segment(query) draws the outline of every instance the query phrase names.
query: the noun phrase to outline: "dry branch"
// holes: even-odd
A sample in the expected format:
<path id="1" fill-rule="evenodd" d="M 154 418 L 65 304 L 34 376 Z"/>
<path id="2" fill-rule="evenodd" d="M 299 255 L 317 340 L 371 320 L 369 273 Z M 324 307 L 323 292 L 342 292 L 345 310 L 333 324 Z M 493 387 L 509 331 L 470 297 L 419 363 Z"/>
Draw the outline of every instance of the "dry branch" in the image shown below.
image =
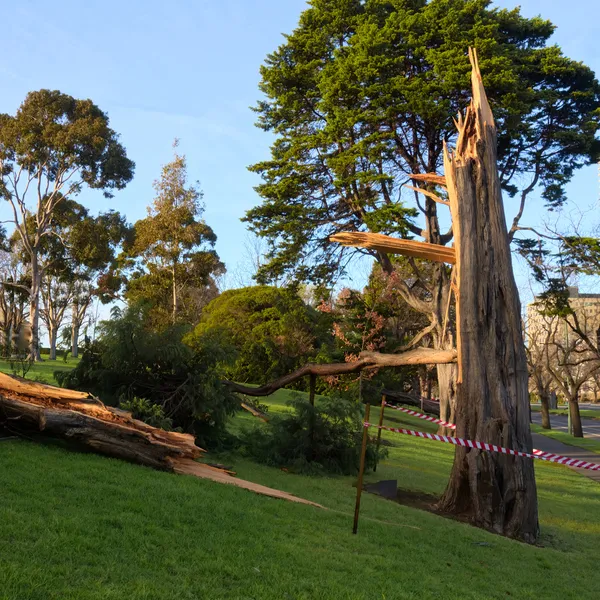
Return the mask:
<path id="1" fill-rule="evenodd" d="M 366 248 L 389 254 L 400 254 L 417 258 L 439 262 L 455 264 L 455 249 L 435 244 L 400 239 L 380 234 L 361 232 L 344 232 L 330 236 L 330 241 L 339 243 L 345 246 L 350 246 Z"/>
<path id="2" fill-rule="evenodd" d="M 412 174 L 409 176 L 412 180 L 417 181 L 421 181 L 441 186 L 446 187 L 446 180 L 445 176 L 439 175 L 435 173 L 429 173 L 425 174 Z"/>
<path id="3" fill-rule="evenodd" d="M 232 391 L 256 397 L 267 396 L 284 387 L 306 376 L 313 375 L 320 377 L 333 376 L 353 373 L 370 368 L 393 367 L 408 365 L 431 364 L 442 364 L 456 362 L 456 350 L 440 350 L 425 348 L 420 348 L 396 355 L 371 352 L 362 352 L 359 356 L 359 360 L 354 362 L 326 364 L 309 364 L 294 372 L 260 387 L 251 387 L 232 382 L 226 382 Z"/>
<path id="4" fill-rule="evenodd" d="M 436 202 L 444 205 L 449 206 L 449 202 L 441 198 L 435 194 L 423 188 L 420 188 L 406 184 L 403 187 L 424 195 Z"/>

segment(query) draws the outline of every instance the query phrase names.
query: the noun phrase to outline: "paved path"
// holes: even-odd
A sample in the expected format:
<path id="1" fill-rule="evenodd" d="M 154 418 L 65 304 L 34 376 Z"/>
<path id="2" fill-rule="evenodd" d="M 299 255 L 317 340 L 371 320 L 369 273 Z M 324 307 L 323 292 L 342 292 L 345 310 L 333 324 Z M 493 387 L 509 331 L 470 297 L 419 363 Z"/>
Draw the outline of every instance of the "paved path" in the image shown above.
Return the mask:
<path id="1" fill-rule="evenodd" d="M 600 455 L 578 447 L 564 444 L 556 440 L 541 434 L 532 433 L 533 447 L 540 450 L 573 458 L 589 462 L 600 463 Z M 585 476 L 600 483 L 600 471 L 593 471 L 586 469 L 581 469 L 569 467 Z"/>
<path id="2" fill-rule="evenodd" d="M 588 438 L 600 440 L 600 420 L 594 419 L 589 419 L 582 418 L 582 424 L 584 436 Z M 550 418 L 552 429 L 568 433 L 568 417 L 565 415 L 557 415 L 551 414 Z M 540 426 L 542 422 L 541 413 L 536 412 L 532 412 L 532 421 Z"/>

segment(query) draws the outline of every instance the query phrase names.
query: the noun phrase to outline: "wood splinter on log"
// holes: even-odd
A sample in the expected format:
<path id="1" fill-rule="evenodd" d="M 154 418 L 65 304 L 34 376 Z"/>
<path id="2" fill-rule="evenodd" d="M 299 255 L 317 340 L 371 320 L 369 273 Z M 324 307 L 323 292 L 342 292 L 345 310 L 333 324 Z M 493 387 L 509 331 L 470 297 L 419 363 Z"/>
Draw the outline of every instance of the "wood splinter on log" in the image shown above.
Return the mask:
<path id="1" fill-rule="evenodd" d="M 135 419 L 128 412 L 106 406 L 90 394 L 37 383 L 0 373 L 0 425 L 15 433 L 40 433 L 45 436 L 65 440 L 76 447 L 89 449 L 97 453 L 162 470 L 194 476 L 247 489 L 256 493 L 295 502 L 316 506 L 320 505 L 287 493 L 233 477 L 227 471 L 195 461 L 206 451 L 196 445 L 193 435 L 162 430 Z"/>
<path id="2" fill-rule="evenodd" d="M 339 243 L 344 246 L 360 247 L 379 251 L 388 254 L 399 254 L 416 258 L 451 264 L 455 264 L 456 257 L 454 248 L 442 246 L 441 245 L 402 239 L 392 237 L 381 234 L 362 232 L 342 232 L 330 236 L 330 241 Z"/>

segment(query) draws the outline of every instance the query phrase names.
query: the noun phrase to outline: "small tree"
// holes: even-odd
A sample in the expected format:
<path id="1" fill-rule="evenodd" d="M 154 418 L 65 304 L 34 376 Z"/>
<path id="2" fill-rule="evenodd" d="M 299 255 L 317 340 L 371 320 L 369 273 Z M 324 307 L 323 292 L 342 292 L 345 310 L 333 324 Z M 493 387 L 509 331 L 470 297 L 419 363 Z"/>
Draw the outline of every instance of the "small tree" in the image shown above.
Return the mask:
<path id="1" fill-rule="evenodd" d="M 525 334 L 526 342 L 525 346 L 530 378 L 541 404 L 542 426 L 545 429 L 551 429 L 550 412 L 550 396 L 554 382 L 553 378 L 547 367 L 549 359 L 549 351 L 552 335 L 550 327 L 542 327 L 536 326 L 536 322 L 543 318 L 541 315 L 530 313 Z"/>
<path id="2" fill-rule="evenodd" d="M 583 339 L 571 331 L 566 320 L 555 315 L 540 314 L 539 318 L 538 329 L 546 339 L 546 346 L 543 356 L 545 363 L 544 367 L 546 376 L 550 376 L 554 384 L 568 402 L 574 437 L 583 437 L 583 432 L 578 402 L 581 391 L 584 385 L 600 372 L 600 360 L 596 354 L 589 349 Z"/>
<path id="3" fill-rule="evenodd" d="M 72 293 L 72 288 L 67 282 L 46 272 L 42 280 L 41 293 L 41 298 L 42 302 L 41 307 L 40 316 L 48 332 L 50 349 L 49 356 L 49 360 L 56 360 L 56 350 L 59 331 L 65 319 L 67 310 L 70 304 Z"/>
<path id="4" fill-rule="evenodd" d="M 148 217 L 135 223 L 135 240 L 131 254 L 137 259 L 138 268 L 128 286 L 127 297 L 130 301 L 151 300 L 155 307 L 154 315 L 159 321 L 175 323 L 180 319 L 182 311 L 182 296 L 193 288 L 202 288 L 211 284 L 213 275 L 223 272 L 224 267 L 214 249 L 216 235 L 202 218 L 204 210 L 201 204 L 202 193 L 197 185 L 187 185 L 187 166 L 185 157 L 177 154 L 178 140 L 173 145 L 175 152 L 174 160 L 163 167 L 161 178 L 153 183 L 157 196 L 148 210 Z"/>
<path id="5" fill-rule="evenodd" d="M 29 296 L 31 331 L 30 356 L 39 361 L 39 303 L 44 267 L 38 260 L 45 237 L 55 235 L 51 226 L 53 215 L 62 202 L 79 193 L 84 186 L 101 190 L 110 198 L 114 189 L 122 189 L 133 177 L 134 163 L 128 159 L 116 133 L 110 128 L 108 116 L 89 100 L 78 100 L 58 91 L 42 90 L 28 94 L 15 116 L 0 114 L 0 195 L 10 206 L 12 223 L 27 255 L 32 282 L 26 289 Z"/>

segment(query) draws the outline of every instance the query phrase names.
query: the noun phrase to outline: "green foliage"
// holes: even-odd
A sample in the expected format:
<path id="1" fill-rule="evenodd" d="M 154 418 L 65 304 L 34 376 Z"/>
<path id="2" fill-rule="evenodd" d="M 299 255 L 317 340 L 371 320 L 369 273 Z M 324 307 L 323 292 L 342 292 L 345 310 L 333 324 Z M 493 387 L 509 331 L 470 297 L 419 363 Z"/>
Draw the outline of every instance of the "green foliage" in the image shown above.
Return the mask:
<path id="1" fill-rule="evenodd" d="M 215 331 L 198 337 L 193 349 L 181 341 L 187 329 L 179 324 L 158 331 L 152 327 L 146 306 L 133 306 L 101 324 L 99 339 L 85 347 L 80 363 L 71 373 L 55 374 L 63 386 L 91 391 L 107 402 L 128 401 L 138 398 L 160 407 L 165 417 L 172 420 L 173 425 L 195 434 L 201 444 L 215 445 L 223 435 L 226 418 L 239 406 L 239 401 L 221 382 L 223 375 L 222 367 L 232 359 L 232 350 Z"/>
<path id="2" fill-rule="evenodd" d="M 254 232 L 268 240 L 271 246 L 269 260 L 258 273 L 262 282 L 287 275 L 316 282 L 330 280 L 347 265 L 343 249 L 328 242 L 329 235 L 341 231 L 368 230 L 403 236 L 424 234 L 427 242 L 447 244 L 453 236 L 440 233 L 435 202 L 429 200 L 416 204 L 413 193 L 401 190 L 410 173 L 440 172 L 443 144 L 453 142 L 457 133 L 452 119 L 467 106 L 470 94 L 470 67 L 466 52 L 470 45 L 477 50 L 484 82 L 498 126 L 499 171 L 503 188 L 511 195 L 521 192 L 527 195 L 537 186 L 548 206 L 555 207 L 565 201 L 565 187 L 576 169 L 599 159 L 600 143 L 595 136 L 600 126 L 600 86 L 588 66 L 565 57 L 557 46 L 547 45 L 555 26 L 539 17 L 525 19 L 518 10 L 493 9 L 489 0 L 314 0 L 301 16 L 298 26 L 268 58 L 261 70 L 261 91 L 267 98 L 257 104 L 258 126 L 275 136 L 270 158 L 250 167 L 264 179 L 257 189 L 263 203 L 247 212 L 246 218 Z M 425 228 L 414 223 L 415 205 L 428 224 Z M 370 253 L 381 262 L 383 257 L 374 251 Z"/>
<path id="3" fill-rule="evenodd" d="M 294 412 L 284 415 L 272 415 L 267 426 L 260 425 L 242 434 L 242 443 L 247 454 L 258 461 L 273 466 L 285 467 L 294 472 L 309 473 L 329 472 L 339 474 L 355 474 L 359 470 L 362 433 L 362 408 L 358 403 L 340 398 L 328 398 L 314 407 L 305 399 L 297 397 L 288 402 Z M 366 455 L 366 468 L 370 469 L 374 467 L 378 458 L 374 443 L 369 442 Z M 385 455 L 385 449 L 380 449 L 380 458 Z"/>
<path id="4" fill-rule="evenodd" d="M 288 373 L 310 361 L 323 362 L 327 359 L 331 342 L 330 319 L 304 303 L 294 290 L 264 286 L 257 286 L 233 290 L 228 290 L 207 305 L 203 312 L 201 321 L 186 341 L 194 347 L 198 338 L 202 338 L 207 332 L 218 331 L 237 350 L 237 360 L 227 371 L 228 377 L 233 380 L 261 384 Z"/>
<path id="5" fill-rule="evenodd" d="M 10 355 L 8 359 L 13 375 L 17 375 L 25 379 L 33 364 L 31 358 L 28 353 L 18 352 Z"/>
<path id="6" fill-rule="evenodd" d="M 120 403 L 120 408 L 130 412 L 134 418 L 143 421 L 149 425 L 163 429 L 168 431 L 173 429 L 173 421 L 165 415 L 163 407 L 157 404 L 153 404 L 147 398 L 141 398 L 135 397 L 130 400 L 124 401 Z"/>
<path id="7" fill-rule="evenodd" d="M 84 182 L 91 188 L 100 189 L 110 198 L 113 189 L 122 189 L 133 177 L 134 163 L 127 158 L 125 150 L 118 140 L 118 136 L 109 126 L 109 118 L 90 100 L 78 100 L 58 91 L 42 90 L 29 93 L 14 117 L 6 114 L 0 115 L 0 158 L 5 169 L 4 175 L 19 166 L 34 174 L 40 169 L 43 176 L 55 182 L 67 173 L 78 171 L 81 183 L 74 182 L 76 192 Z"/>

